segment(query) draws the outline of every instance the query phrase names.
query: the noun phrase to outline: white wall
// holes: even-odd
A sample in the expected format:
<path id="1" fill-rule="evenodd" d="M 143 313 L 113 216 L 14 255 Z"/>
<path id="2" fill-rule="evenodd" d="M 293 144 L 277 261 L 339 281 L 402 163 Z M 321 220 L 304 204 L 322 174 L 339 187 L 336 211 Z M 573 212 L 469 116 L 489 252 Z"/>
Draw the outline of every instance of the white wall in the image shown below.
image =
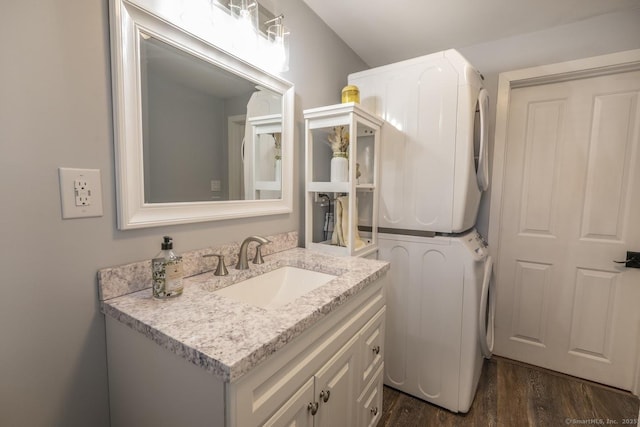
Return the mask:
<path id="1" fill-rule="evenodd" d="M 250 234 L 273 233 L 299 229 L 303 215 L 297 199 L 293 214 L 121 232 L 116 229 L 114 167 L 107 0 L 8 0 L 0 8 L 0 222 L 0 425 L 4 427 L 23 426 L 100 427 L 109 424 L 104 321 L 97 302 L 96 271 L 101 268 L 149 258 L 156 254 L 163 234 L 173 235 L 178 252 L 242 239 Z M 284 12 L 291 31 L 291 70 L 284 76 L 296 84 L 296 164 L 301 164 L 303 126 L 301 110 L 338 101 L 348 73 L 362 70 L 366 65 L 298 0 L 277 1 L 275 12 Z M 104 217 L 72 220 L 61 220 L 57 167 L 100 168 L 103 182 Z M 296 195 L 302 187 L 296 183 Z"/>
<path id="2" fill-rule="evenodd" d="M 640 48 L 640 7 L 635 10 L 604 15 L 576 23 L 556 27 L 548 30 L 525 34 L 458 49 L 485 77 L 485 84 L 491 99 L 490 153 L 493 153 L 493 144 L 498 78 L 501 72 L 595 56 L 621 51 Z M 489 202 L 490 191 L 483 196 L 477 227 L 484 236 L 488 235 Z"/>

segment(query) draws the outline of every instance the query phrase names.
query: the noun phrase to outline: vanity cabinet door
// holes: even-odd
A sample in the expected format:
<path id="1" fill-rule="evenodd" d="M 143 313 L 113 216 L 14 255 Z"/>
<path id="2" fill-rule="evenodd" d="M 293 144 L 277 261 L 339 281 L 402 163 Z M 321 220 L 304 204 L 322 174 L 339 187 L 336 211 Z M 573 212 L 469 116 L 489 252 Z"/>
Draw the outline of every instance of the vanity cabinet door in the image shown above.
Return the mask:
<path id="1" fill-rule="evenodd" d="M 347 344 L 340 349 L 332 359 L 319 370 L 315 377 L 315 398 L 320 406 L 315 416 L 315 427 L 355 426 L 357 413 L 357 385 L 358 337 L 354 336 Z"/>
<path id="2" fill-rule="evenodd" d="M 381 358 L 367 355 L 375 353 L 369 348 L 383 342 L 384 301 L 384 276 L 347 306 L 341 307 L 314 327 L 280 350 L 275 355 L 229 386 L 228 416 L 227 423 L 228 427 L 275 426 L 304 426 L 354 427 L 358 421 L 359 398 L 372 376 L 381 364 Z"/>
<path id="3" fill-rule="evenodd" d="M 264 427 L 312 427 L 314 419 L 312 412 L 313 405 L 317 403 L 314 397 L 314 378 L 312 377 L 287 401 L 281 407 L 272 417 L 265 422 Z"/>

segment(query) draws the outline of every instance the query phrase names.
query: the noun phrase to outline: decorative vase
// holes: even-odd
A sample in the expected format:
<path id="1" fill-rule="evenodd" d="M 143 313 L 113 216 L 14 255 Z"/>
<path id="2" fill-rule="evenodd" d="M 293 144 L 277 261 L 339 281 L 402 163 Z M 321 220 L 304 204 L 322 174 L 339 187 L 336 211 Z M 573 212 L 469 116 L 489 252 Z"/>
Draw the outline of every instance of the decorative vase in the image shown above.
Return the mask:
<path id="1" fill-rule="evenodd" d="M 334 152 L 332 157 L 330 166 L 331 172 L 330 177 L 331 175 L 330 182 L 344 182 L 348 181 L 348 161 L 346 152 Z"/>

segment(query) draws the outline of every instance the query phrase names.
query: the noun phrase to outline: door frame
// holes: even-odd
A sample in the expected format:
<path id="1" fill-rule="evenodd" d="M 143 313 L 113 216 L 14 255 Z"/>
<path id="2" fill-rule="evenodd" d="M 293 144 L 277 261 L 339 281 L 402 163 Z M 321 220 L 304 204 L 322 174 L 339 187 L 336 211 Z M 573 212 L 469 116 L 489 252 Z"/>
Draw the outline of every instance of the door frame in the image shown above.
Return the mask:
<path id="1" fill-rule="evenodd" d="M 497 268 L 500 261 L 498 257 L 502 218 L 502 202 L 505 167 L 504 161 L 506 153 L 508 118 L 511 90 L 517 88 L 533 86 L 612 74 L 622 72 L 640 70 L 640 49 L 631 50 L 559 63 L 539 66 L 500 73 L 498 85 L 492 176 L 492 186 L 490 190 L 490 211 L 488 240 L 490 253 L 494 260 L 494 272 Z M 638 361 L 635 374 L 634 394 L 640 396 L 640 351 L 638 351 Z M 640 336 L 636 345 L 640 348 Z"/>
<path id="2" fill-rule="evenodd" d="M 229 116 L 228 119 L 227 129 L 228 135 L 228 174 L 229 178 L 228 182 L 228 192 L 230 200 L 244 200 L 244 185 L 241 179 L 237 179 L 236 176 L 231 174 L 231 171 L 240 168 L 243 170 L 244 165 L 242 159 L 236 155 L 243 149 L 242 144 L 246 121 L 246 114 Z M 238 196 L 237 199 L 233 197 Z"/>

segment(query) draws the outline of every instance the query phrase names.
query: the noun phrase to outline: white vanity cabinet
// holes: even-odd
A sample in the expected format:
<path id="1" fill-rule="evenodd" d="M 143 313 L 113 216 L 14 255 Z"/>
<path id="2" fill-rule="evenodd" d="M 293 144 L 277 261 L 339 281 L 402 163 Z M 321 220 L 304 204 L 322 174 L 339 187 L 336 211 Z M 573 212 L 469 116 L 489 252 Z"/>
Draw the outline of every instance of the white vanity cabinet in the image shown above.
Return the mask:
<path id="1" fill-rule="evenodd" d="M 382 383 L 383 361 L 378 347 L 363 346 L 355 339 L 364 337 L 360 335 L 351 340 L 315 375 L 306 382 L 264 425 L 269 426 L 360 426 L 364 427 L 377 425 L 382 407 Z M 366 378 L 370 372 L 374 374 L 356 401 L 356 392 L 358 371 Z M 384 326 L 384 308 L 375 317 L 376 335 L 382 335 Z M 358 357 L 361 357 L 362 364 L 358 367 Z M 372 354 L 376 357 L 367 357 Z M 367 360 L 372 362 L 367 365 Z"/>
<path id="2" fill-rule="evenodd" d="M 283 349 L 280 354 L 273 357 L 236 382 L 230 384 L 230 425 L 241 426 L 265 425 L 270 426 L 372 426 L 377 424 L 382 406 L 382 375 L 385 309 L 383 283 L 387 279 L 383 277 L 369 287 L 351 301 Z"/>
<path id="3" fill-rule="evenodd" d="M 228 382 L 168 351 L 112 317 L 107 316 L 107 340 L 111 421 L 112 427 L 131 426 L 173 426 L 177 425 L 221 427 L 280 426 L 375 426 L 380 418 L 382 405 L 385 303 L 384 289 L 387 278 L 383 275 L 336 308 L 238 379 Z"/>
<path id="4" fill-rule="evenodd" d="M 307 380 L 294 396 L 285 402 L 280 410 L 265 423 L 266 426 L 323 426 L 356 425 L 356 400 L 354 395 L 356 379 L 356 337 L 354 337 L 318 372 L 312 377 Z"/>

